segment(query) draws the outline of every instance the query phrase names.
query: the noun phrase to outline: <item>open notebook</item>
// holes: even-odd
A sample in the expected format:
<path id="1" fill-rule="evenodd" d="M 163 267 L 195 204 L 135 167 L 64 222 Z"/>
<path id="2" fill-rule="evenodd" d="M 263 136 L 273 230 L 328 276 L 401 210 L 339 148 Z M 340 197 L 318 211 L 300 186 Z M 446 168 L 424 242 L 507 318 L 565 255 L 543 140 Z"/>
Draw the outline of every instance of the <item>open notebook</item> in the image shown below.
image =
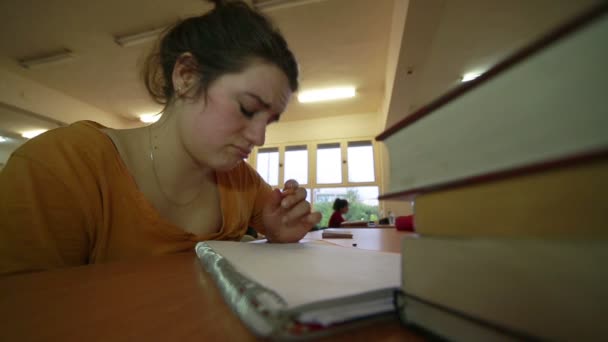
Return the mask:
<path id="1" fill-rule="evenodd" d="M 400 254 L 379 252 L 336 246 L 313 241 L 290 244 L 248 243 L 225 241 L 209 241 L 197 243 L 196 253 L 204 267 L 213 277 L 226 301 L 248 327 L 257 335 L 282 338 L 305 336 L 311 333 L 319 333 L 350 322 L 395 311 L 393 300 L 395 290 L 400 289 Z"/>

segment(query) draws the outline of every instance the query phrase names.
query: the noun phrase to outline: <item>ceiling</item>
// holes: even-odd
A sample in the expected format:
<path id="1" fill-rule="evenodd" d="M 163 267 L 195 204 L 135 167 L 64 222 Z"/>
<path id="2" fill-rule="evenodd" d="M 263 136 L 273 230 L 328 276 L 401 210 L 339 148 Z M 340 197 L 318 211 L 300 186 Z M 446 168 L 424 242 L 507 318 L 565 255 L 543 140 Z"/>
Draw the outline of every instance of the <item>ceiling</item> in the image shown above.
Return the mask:
<path id="1" fill-rule="evenodd" d="M 111 0 L 97 1 L 57 0 L 51 1 L 17 0 L 1 2 L 0 13 L 12 13 L 0 21 L 0 68 L 4 69 L 53 88 L 112 114 L 133 119 L 144 113 L 154 112 L 160 109 L 148 96 L 140 79 L 140 64 L 154 43 L 150 42 L 136 46 L 124 48 L 115 43 L 113 37 L 167 26 L 181 18 L 198 15 L 210 9 L 210 5 L 200 0 Z M 301 88 L 355 84 L 361 95 L 351 101 L 338 102 L 320 107 L 315 105 L 303 106 L 294 101 L 282 119 L 287 121 L 313 118 L 328 115 L 376 112 L 383 97 L 386 55 L 391 12 L 393 0 L 329 0 L 325 1 L 309 1 L 305 4 L 265 11 L 281 29 L 298 59 L 301 72 Z M 30 70 L 22 68 L 16 60 L 42 54 L 69 48 L 77 57 L 66 63 Z"/>
<path id="2" fill-rule="evenodd" d="M 287 4 L 262 10 L 280 27 L 298 60 L 301 73 L 301 89 L 349 84 L 356 85 L 358 95 L 352 100 L 302 105 L 292 100 L 281 121 L 292 121 L 331 116 L 371 113 L 382 115 L 383 103 L 392 95 L 387 123 L 394 122 L 457 84 L 462 73 L 476 69 L 483 71 L 517 48 L 596 1 L 591 0 L 360 0 L 248 0 L 255 5 Z M 0 3 L 0 69 L 51 89 L 119 119 L 126 127 L 135 123 L 140 114 L 155 112 L 160 109 L 148 96 L 139 77 L 140 65 L 153 43 L 124 48 L 114 43 L 114 37 L 164 27 L 182 18 L 200 14 L 210 9 L 210 5 L 201 0 L 116 0 L 94 1 L 68 0 L 5 0 Z M 42 109 L 36 111 L 24 110 L 13 103 L 3 104 L 0 97 L 0 131 L 15 136 L 24 126 L 33 125 L 32 119 L 51 128 L 63 119 Z M 32 69 L 21 68 L 17 60 L 62 49 L 71 49 L 77 58 L 65 63 Z M 394 8 L 407 8 L 406 24 L 395 22 Z M 390 40 L 396 30 L 404 33 L 402 39 L 396 43 Z M 12 87 L 9 81 L 0 79 L 0 90 Z M 397 51 L 397 58 L 391 63 L 390 51 Z M 394 82 L 387 82 L 387 73 L 395 76 Z M 400 2 L 410 6 L 396 6 Z"/>

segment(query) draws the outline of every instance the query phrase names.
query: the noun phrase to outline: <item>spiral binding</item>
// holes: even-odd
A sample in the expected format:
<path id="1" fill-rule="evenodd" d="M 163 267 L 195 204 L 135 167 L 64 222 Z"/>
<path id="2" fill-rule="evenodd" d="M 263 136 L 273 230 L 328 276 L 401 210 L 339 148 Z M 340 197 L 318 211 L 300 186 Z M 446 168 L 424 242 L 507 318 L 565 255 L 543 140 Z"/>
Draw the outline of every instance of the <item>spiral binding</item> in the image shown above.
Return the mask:
<path id="1" fill-rule="evenodd" d="M 246 325 L 258 335 L 263 336 L 271 336 L 279 334 L 290 324 L 290 317 L 284 312 L 288 305 L 277 293 L 248 278 L 237 271 L 229 261 L 215 251 L 206 242 L 199 242 L 196 247 L 196 252 L 206 271 L 213 277 L 222 295 L 229 306 L 241 319 Z"/>

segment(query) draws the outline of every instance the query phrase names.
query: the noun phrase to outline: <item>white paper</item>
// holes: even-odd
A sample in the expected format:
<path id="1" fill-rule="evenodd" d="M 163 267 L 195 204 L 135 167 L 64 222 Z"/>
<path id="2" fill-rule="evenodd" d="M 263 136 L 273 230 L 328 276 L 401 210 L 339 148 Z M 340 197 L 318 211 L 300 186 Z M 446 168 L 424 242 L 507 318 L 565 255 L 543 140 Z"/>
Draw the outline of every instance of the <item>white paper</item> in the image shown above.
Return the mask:
<path id="1" fill-rule="evenodd" d="M 366 292 L 385 288 L 400 287 L 400 254 L 380 252 L 313 243 L 278 244 L 264 243 L 246 243 L 226 241 L 206 241 L 208 245 L 229 261 L 238 272 L 264 286 L 273 290 L 285 300 L 290 308 L 309 303 L 360 294 Z"/>

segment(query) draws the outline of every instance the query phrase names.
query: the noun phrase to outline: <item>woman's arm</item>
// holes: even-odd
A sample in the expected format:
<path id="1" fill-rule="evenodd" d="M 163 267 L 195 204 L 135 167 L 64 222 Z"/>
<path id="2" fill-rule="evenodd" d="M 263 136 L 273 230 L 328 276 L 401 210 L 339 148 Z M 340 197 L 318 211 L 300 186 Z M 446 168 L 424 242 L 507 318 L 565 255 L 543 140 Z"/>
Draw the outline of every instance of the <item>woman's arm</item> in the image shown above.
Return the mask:
<path id="1" fill-rule="evenodd" d="M 0 274 L 7 274 L 43 270 L 87 263 L 91 239 L 85 228 L 87 219 L 82 209 L 82 205 L 74 191 L 74 187 L 68 184 L 75 180 L 65 179 L 65 175 L 60 175 L 45 163 L 30 159 L 26 156 L 14 153 L 0 174 L 0 247 Z"/>

